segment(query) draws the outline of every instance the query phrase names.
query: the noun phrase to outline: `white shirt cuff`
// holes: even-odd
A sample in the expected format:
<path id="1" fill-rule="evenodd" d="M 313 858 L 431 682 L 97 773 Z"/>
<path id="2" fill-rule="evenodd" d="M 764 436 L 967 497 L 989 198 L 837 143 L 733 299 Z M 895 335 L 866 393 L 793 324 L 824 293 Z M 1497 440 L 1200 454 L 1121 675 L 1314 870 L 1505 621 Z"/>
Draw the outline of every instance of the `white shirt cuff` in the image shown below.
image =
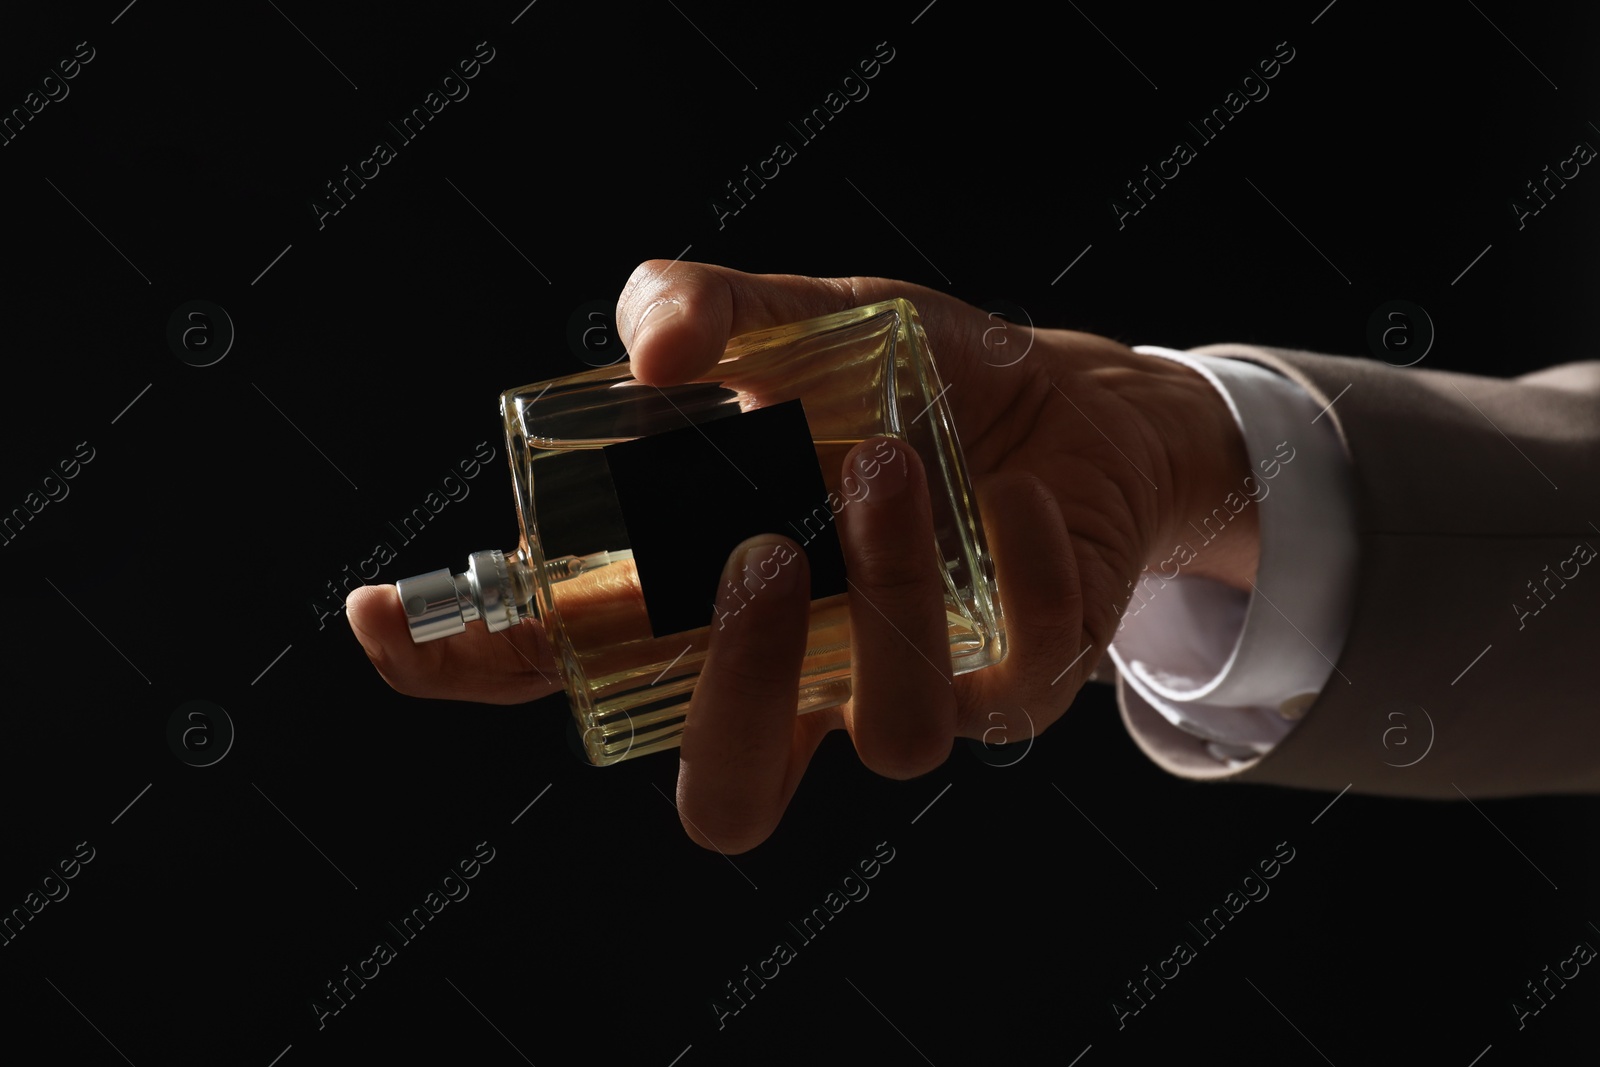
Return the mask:
<path id="1" fill-rule="evenodd" d="M 1334 429 L 1309 394 L 1291 380 L 1256 364 L 1144 345 L 1135 351 L 1181 362 L 1204 376 L 1222 395 L 1241 430 L 1253 468 L 1187 539 L 1143 573 L 1109 651 L 1127 687 L 1124 699 L 1144 702 L 1181 730 L 1206 740 L 1211 755 L 1232 769 L 1254 761 L 1285 737 L 1327 684 L 1349 684 L 1334 672 L 1348 628 L 1358 553 L 1350 463 Z M 1260 560 L 1254 591 L 1248 594 L 1181 571 L 1235 515 L 1259 506 Z"/>

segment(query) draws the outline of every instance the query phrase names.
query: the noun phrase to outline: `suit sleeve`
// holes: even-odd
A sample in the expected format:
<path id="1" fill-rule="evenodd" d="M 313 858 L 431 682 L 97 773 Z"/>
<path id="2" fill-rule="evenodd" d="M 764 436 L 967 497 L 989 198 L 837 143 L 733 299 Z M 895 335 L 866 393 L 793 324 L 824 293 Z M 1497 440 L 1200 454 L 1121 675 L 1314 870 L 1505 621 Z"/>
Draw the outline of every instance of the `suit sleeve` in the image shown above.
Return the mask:
<path id="1" fill-rule="evenodd" d="M 1259 760 L 1237 769 L 1217 767 L 1171 724 L 1118 686 L 1124 720 L 1141 748 L 1168 771 L 1188 777 L 1406 796 L 1449 798 L 1600 791 L 1600 687 L 1590 681 L 1600 642 L 1600 362 L 1569 364 L 1511 380 L 1391 367 L 1374 361 L 1237 345 L 1198 349 L 1205 355 L 1248 360 L 1290 377 L 1326 407 L 1353 466 L 1360 557 L 1350 627 L 1334 674 L 1291 733 Z"/>

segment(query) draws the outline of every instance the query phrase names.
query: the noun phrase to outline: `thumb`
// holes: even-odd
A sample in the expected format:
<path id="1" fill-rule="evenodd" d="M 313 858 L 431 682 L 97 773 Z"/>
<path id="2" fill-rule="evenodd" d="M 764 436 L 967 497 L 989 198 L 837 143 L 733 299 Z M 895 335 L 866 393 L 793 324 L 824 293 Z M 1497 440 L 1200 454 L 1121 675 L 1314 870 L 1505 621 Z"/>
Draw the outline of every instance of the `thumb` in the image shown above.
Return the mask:
<path id="1" fill-rule="evenodd" d="M 630 355 L 632 375 L 646 384 L 661 386 L 682 383 L 704 373 L 720 359 L 730 338 L 744 333 L 800 321 L 899 296 L 924 301 L 936 294 L 919 286 L 877 278 L 816 278 L 794 275 L 756 275 L 707 264 L 652 260 L 636 268 L 619 297 L 616 313 L 620 336 Z"/>

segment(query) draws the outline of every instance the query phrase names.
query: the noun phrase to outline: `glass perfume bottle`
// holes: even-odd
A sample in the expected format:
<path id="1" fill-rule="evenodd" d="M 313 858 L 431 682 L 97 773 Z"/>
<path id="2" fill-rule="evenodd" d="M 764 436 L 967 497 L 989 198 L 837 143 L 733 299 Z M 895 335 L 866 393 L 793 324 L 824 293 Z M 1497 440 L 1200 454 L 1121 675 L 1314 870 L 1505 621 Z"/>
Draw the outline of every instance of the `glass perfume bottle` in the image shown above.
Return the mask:
<path id="1" fill-rule="evenodd" d="M 662 388 L 638 382 L 622 365 L 507 390 L 500 401 L 522 534 L 515 551 L 477 551 L 465 572 L 436 571 L 398 583 L 414 642 L 450 637 L 480 618 L 492 632 L 523 624 L 540 625 L 554 646 L 584 753 L 598 767 L 679 745 L 693 689 L 719 621 L 714 604 L 724 563 L 737 543 L 758 533 L 780 533 L 793 539 L 808 555 L 812 576 L 810 626 L 796 703 L 799 714 L 837 705 L 850 698 L 851 652 L 848 597 L 836 516 L 872 487 L 858 476 L 841 477 L 842 460 L 854 445 L 878 435 L 903 440 L 917 451 L 928 477 L 937 558 L 943 563 L 949 650 L 955 675 L 977 670 L 1001 661 L 1007 642 L 993 569 L 956 432 L 916 310 L 901 298 L 734 338 L 719 363 L 693 382 Z M 759 592 L 760 576 L 746 575 L 744 593 Z"/>

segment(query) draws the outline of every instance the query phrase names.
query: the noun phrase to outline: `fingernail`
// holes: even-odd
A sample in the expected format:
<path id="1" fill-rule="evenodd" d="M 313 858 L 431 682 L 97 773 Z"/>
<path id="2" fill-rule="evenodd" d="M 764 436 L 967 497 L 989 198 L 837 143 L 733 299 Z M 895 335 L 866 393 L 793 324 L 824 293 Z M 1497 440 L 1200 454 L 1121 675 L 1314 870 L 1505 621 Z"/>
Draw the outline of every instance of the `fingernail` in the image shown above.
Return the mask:
<path id="1" fill-rule="evenodd" d="M 761 595 L 786 596 L 797 588 L 801 570 L 800 551 L 788 541 L 769 536 L 765 536 L 746 543 L 731 559 L 725 571 L 721 595 L 742 602 Z"/>
<path id="2" fill-rule="evenodd" d="M 644 335 L 647 323 L 651 330 L 657 329 L 677 318 L 683 312 L 681 302 L 674 298 L 658 301 L 648 306 L 633 328 L 630 339 L 627 343 L 630 348 Z"/>
<path id="3" fill-rule="evenodd" d="M 863 487 L 861 499 L 870 505 L 875 501 L 882 502 L 895 498 L 904 490 L 908 479 L 908 463 L 904 450 L 907 446 L 884 437 L 858 446 L 852 455 L 852 466 Z"/>

